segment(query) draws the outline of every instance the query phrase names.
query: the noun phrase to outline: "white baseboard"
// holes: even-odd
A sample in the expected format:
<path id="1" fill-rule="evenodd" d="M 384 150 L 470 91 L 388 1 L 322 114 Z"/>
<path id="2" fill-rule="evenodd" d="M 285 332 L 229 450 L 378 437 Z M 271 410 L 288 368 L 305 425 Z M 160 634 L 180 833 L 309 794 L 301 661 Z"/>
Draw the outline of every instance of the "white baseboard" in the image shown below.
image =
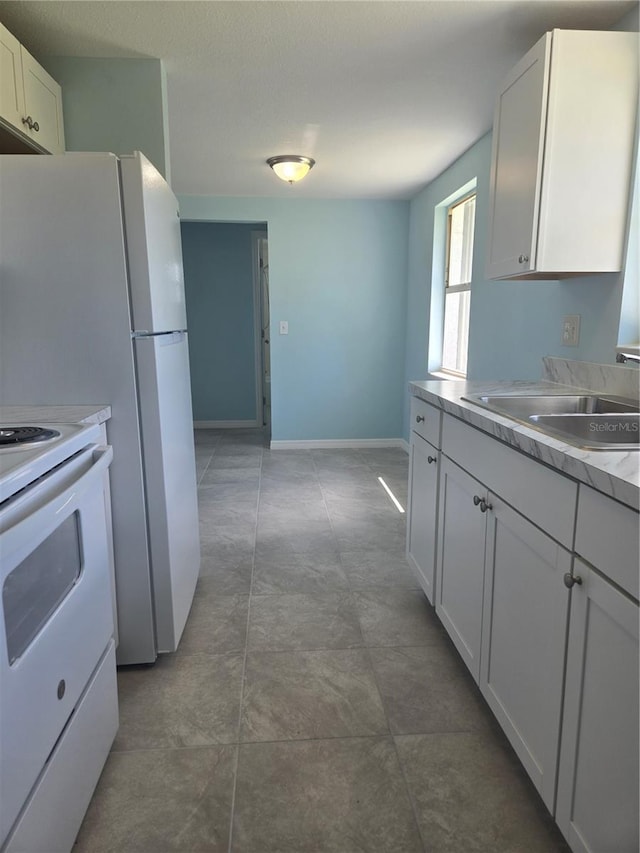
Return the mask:
<path id="1" fill-rule="evenodd" d="M 408 452 L 408 444 L 404 439 L 397 438 L 393 439 L 339 439 L 317 440 L 271 440 L 269 449 L 276 450 L 297 450 L 320 449 L 363 449 L 386 448 L 400 448 Z"/>
<path id="2" fill-rule="evenodd" d="M 404 439 L 401 439 L 401 446 L 404 451 L 409 455 L 410 451 L 410 446 L 409 442 Z"/>
<path id="3" fill-rule="evenodd" d="M 194 421 L 193 425 L 195 429 L 234 429 L 255 428 L 259 427 L 257 421 L 253 420 L 214 420 L 212 421 Z"/>

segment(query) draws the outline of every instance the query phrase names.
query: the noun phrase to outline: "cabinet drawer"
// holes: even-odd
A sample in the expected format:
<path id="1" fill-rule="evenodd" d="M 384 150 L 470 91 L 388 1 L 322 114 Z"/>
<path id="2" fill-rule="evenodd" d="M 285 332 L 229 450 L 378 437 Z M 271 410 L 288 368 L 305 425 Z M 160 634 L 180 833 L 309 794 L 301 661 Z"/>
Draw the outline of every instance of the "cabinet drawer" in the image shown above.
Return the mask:
<path id="1" fill-rule="evenodd" d="M 600 570 L 635 598 L 639 599 L 639 513 L 584 485 L 580 485 L 578 504 L 575 551 L 587 561 Z"/>
<path id="2" fill-rule="evenodd" d="M 416 397 L 412 397 L 411 404 L 410 426 L 413 431 L 432 444 L 435 448 L 440 448 L 441 444 L 441 410 Z"/>
<path id="3" fill-rule="evenodd" d="M 444 413 L 443 417 L 442 448 L 444 453 L 553 538 L 568 548 L 572 548 L 577 489 L 576 483 L 455 418 Z"/>
<path id="4" fill-rule="evenodd" d="M 7 853 L 23 853 L 27 851 L 46 851 L 50 853 L 67 853 L 72 847 L 118 728 L 118 704 L 114 646 L 111 642 L 105 655 L 92 677 L 80 702 L 49 759 L 20 818 L 3 850 Z"/>

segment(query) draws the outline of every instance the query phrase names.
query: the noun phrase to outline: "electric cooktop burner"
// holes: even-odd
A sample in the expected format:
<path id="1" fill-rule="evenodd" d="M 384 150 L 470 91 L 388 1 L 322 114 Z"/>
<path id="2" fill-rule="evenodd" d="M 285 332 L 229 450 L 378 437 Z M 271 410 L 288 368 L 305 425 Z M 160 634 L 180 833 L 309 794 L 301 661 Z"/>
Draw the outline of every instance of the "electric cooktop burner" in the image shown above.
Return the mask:
<path id="1" fill-rule="evenodd" d="M 59 436 L 59 431 L 41 427 L 29 426 L 9 426 L 0 428 L 0 446 L 13 446 L 30 443 L 42 442 Z"/>

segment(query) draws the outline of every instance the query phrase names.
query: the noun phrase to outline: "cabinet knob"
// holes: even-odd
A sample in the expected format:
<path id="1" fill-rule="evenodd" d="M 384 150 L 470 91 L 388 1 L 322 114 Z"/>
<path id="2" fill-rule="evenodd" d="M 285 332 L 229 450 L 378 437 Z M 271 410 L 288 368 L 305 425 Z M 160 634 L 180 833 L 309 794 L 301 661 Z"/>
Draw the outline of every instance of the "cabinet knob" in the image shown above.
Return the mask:
<path id="1" fill-rule="evenodd" d="M 434 463 L 437 461 L 437 458 L 433 456 L 429 455 L 427 458 L 429 464 Z"/>
<path id="2" fill-rule="evenodd" d="M 479 506 L 481 502 L 482 499 L 478 495 L 474 495 L 473 498 L 473 502 L 475 506 Z"/>
<path id="3" fill-rule="evenodd" d="M 23 117 L 22 119 L 22 123 L 27 125 L 29 129 L 33 129 L 34 127 L 34 123 L 32 118 L 29 114 L 27 117 Z"/>
<path id="4" fill-rule="evenodd" d="M 36 121 L 34 121 L 32 125 L 32 129 L 36 132 L 39 132 L 39 123 Z"/>
<path id="5" fill-rule="evenodd" d="M 528 255 L 520 254 L 518 258 L 518 262 L 521 263 L 526 263 L 530 260 Z"/>
<path id="6" fill-rule="evenodd" d="M 424 422 L 425 420 L 425 416 L 416 415 L 416 422 L 419 423 Z"/>
<path id="7" fill-rule="evenodd" d="M 482 513 L 484 513 L 488 511 L 493 509 L 492 505 L 486 502 L 487 501 L 483 498 L 480 502 L 480 509 Z"/>
<path id="8" fill-rule="evenodd" d="M 572 574 L 568 572 L 564 574 L 563 579 L 564 585 L 570 590 L 575 584 L 582 585 L 582 577 Z"/>

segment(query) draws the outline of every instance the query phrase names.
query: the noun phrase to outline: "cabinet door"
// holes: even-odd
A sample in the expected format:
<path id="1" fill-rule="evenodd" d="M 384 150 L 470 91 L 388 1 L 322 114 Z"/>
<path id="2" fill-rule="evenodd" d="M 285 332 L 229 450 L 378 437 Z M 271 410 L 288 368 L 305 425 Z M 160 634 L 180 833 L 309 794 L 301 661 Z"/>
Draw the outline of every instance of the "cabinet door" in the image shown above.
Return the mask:
<path id="1" fill-rule="evenodd" d="M 22 118 L 24 117 L 24 96 L 20 50 L 19 41 L 0 23 L 0 118 L 13 126 L 23 130 Z"/>
<path id="2" fill-rule="evenodd" d="M 22 67 L 24 87 L 25 110 L 32 119 L 38 125 L 38 130 L 24 126 L 24 130 L 31 139 L 49 153 L 62 153 L 64 149 L 64 134 L 62 114 L 62 103 L 61 88 L 24 48 L 22 48 Z"/>
<path id="3" fill-rule="evenodd" d="M 487 537 L 480 687 L 484 696 L 550 811 L 553 813 L 560 732 L 566 634 L 570 593 L 563 582 L 563 575 L 571 570 L 571 554 L 494 495 L 490 495 Z"/>
<path id="4" fill-rule="evenodd" d="M 549 32 L 525 56 L 508 77 L 497 99 L 494 119 L 492 161 L 490 185 L 489 245 L 486 267 L 486 278 L 495 278 L 527 272 L 535 267 L 537 229 L 542 173 L 551 37 Z"/>
<path id="5" fill-rule="evenodd" d="M 485 487 L 448 459 L 442 455 L 440 469 L 438 547 L 436 593 L 436 611 L 462 658 L 477 681 L 479 677 L 482 619 L 486 518 L 474 500 L 487 494 Z"/>
<path id="6" fill-rule="evenodd" d="M 573 851 L 579 853 L 630 853 L 639 849 L 638 803 L 639 799 L 638 769 L 639 765 L 639 706 L 638 605 L 576 558 L 574 572 L 583 582 L 572 589 L 571 609 L 564 710 L 556 818 Z"/>
<path id="7" fill-rule="evenodd" d="M 407 531 L 407 558 L 429 601 L 434 605 L 436 540 L 437 524 L 438 451 L 414 432 L 411 437 L 409 484 L 409 505 Z"/>

